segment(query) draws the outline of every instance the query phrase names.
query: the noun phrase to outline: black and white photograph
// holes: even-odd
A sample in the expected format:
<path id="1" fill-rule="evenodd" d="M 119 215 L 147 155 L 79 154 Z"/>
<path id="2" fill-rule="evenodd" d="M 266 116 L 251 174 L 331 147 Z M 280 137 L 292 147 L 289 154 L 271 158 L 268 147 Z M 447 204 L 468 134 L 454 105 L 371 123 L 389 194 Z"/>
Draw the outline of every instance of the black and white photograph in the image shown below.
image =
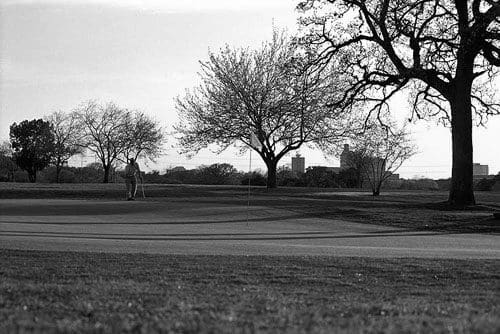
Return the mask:
<path id="1" fill-rule="evenodd" d="M 500 333 L 500 0 L 0 0 L 0 333 L 294 333 Z"/>

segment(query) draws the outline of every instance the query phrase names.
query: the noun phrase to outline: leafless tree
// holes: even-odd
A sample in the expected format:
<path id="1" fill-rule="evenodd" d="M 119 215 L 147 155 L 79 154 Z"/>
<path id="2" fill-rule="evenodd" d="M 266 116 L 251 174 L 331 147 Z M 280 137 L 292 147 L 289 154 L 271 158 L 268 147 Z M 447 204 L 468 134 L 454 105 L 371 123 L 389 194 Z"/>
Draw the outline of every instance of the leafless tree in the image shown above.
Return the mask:
<path id="1" fill-rule="evenodd" d="M 177 109 L 181 121 L 175 128 L 181 134 L 180 143 L 185 152 L 196 152 L 214 143 L 221 152 L 232 145 L 238 145 L 243 153 L 249 146 L 257 152 L 266 164 L 268 172 L 267 187 L 276 188 L 276 170 L 278 162 L 290 151 L 298 149 L 304 144 L 320 143 L 324 145 L 337 140 L 347 129 L 347 122 L 337 110 L 326 111 L 325 102 L 338 92 L 337 87 L 331 84 L 332 77 L 323 73 L 306 70 L 307 54 L 299 54 L 295 46 L 284 33 L 275 32 L 271 41 L 264 43 L 259 50 L 224 48 L 218 53 L 209 52 L 209 61 L 201 62 L 201 86 L 187 92 L 185 96 L 177 99 Z M 251 145 L 251 133 L 255 134 L 262 145 Z"/>
<path id="2" fill-rule="evenodd" d="M 358 168 L 363 177 L 370 185 L 373 196 L 378 196 L 383 185 L 399 168 L 403 163 L 416 153 L 416 148 L 405 128 L 397 129 L 392 122 L 385 122 L 385 124 L 391 124 L 393 128 L 386 128 L 377 123 L 371 123 L 363 133 L 351 138 L 350 143 L 351 150 L 347 159 L 347 164 L 356 164 L 353 168 Z"/>
<path id="3" fill-rule="evenodd" d="M 305 0 L 297 6 L 302 12 L 301 22 L 305 30 L 302 40 L 308 46 L 316 49 L 318 56 L 313 64 L 321 67 L 332 63 L 343 69 L 344 79 L 349 86 L 340 102 L 345 109 L 361 104 L 370 104 L 370 114 L 377 114 L 389 108 L 388 103 L 392 97 L 406 88 L 413 93 L 413 116 L 420 118 L 435 115 L 451 125 L 453 154 L 452 181 L 448 200 L 451 205 L 461 207 L 475 203 L 472 178 L 473 147 L 472 142 L 472 128 L 474 116 L 480 124 L 487 116 L 499 114 L 500 109 L 493 96 L 496 91 L 486 89 L 500 64 L 500 1 L 494 0 Z"/>
<path id="4" fill-rule="evenodd" d="M 103 105 L 90 101 L 80 107 L 76 113 L 85 135 L 81 142 L 83 146 L 95 154 L 102 164 L 104 171 L 104 183 L 109 182 L 109 176 L 111 168 L 118 162 L 126 162 L 130 157 L 138 158 L 142 157 L 152 159 L 156 158 L 161 152 L 162 145 L 164 140 L 164 132 L 157 122 L 152 119 L 142 112 L 129 110 L 110 103 Z"/>
<path id="5" fill-rule="evenodd" d="M 82 146 L 94 153 L 101 162 L 104 170 L 104 175 L 103 182 L 108 183 L 111 168 L 120 155 L 124 153 L 127 141 L 125 123 L 128 111 L 121 109 L 116 105 L 112 103 L 104 105 L 100 105 L 93 100 L 82 105 L 76 112 L 84 134 L 81 143 Z"/>
<path id="6" fill-rule="evenodd" d="M 356 181 L 356 185 L 358 188 L 362 188 L 364 183 L 365 176 L 364 175 L 364 171 L 369 162 L 368 159 L 370 158 L 366 147 L 362 145 L 357 145 L 353 151 L 351 147 L 347 146 L 348 152 L 345 147 L 340 156 L 341 162 L 341 169 L 342 167 L 342 159 L 344 159 L 346 166 L 353 171 Z"/>
<path id="7" fill-rule="evenodd" d="M 57 111 L 44 118 L 52 124 L 52 130 L 55 138 L 52 162 L 56 168 L 56 182 L 59 182 L 60 178 L 60 173 L 64 164 L 68 162 L 68 161 L 73 155 L 81 153 L 83 149 L 80 143 L 82 136 L 81 126 L 78 121 L 76 114 L 72 113 L 65 113 L 61 111 Z"/>

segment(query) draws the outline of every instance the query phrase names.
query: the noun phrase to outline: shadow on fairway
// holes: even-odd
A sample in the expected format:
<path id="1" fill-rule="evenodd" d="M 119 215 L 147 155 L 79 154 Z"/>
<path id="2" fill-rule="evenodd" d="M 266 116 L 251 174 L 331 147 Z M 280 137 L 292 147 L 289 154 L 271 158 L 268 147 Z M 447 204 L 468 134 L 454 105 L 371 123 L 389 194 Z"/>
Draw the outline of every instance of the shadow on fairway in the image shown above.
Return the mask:
<path id="1" fill-rule="evenodd" d="M 222 241 L 241 240 L 239 241 L 251 240 L 255 241 L 262 240 L 301 240 L 324 239 L 348 239 L 390 237 L 396 237 L 442 235 L 451 234 L 448 232 L 432 232 L 420 233 L 397 230 L 380 232 L 372 232 L 364 234 L 335 235 L 330 232 L 291 232 L 253 233 L 187 233 L 161 234 L 144 234 L 136 233 L 132 234 L 110 233 L 88 233 L 66 232 L 32 232 L 12 230 L 7 231 L 2 231 L 0 235 L 11 236 L 37 238 L 58 238 L 81 239 L 127 240 L 146 241 L 206 241 L 210 240 L 217 241 Z"/>
<path id="2" fill-rule="evenodd" d="M 214 220 L 187 220 L 151 222 L 126 221 L 96 222 L 49 222 L 27 221 L 21 221 L 17 220 L 13 221 L 1 221 L 0 223 L 17 224 L 44 225 L 188 225 L 211 224 L 222 224 L 254 222 L 271 222 L 301 219 L 308 219 L 311 217 L 307 214 L 299 214 L 276 216 L 270 216 L 255 218 L 249 218 L 247 219 L 243 217 L 238 219 Z M 223 215 L 226 213 L 221 213 L 218 215 Z"/>
<path id="3" fill-rule="evenodd" d="M 37 216 L 86 215 L 110 215 L 121 214 L 138 213 L 156 211 L 158 207 L 158 205 L 151 204 L 151 202 L 103 202 L 91 201 L 93 202 L 85 202 L 73 203 L 69 202 L 62 204 L 51 204 L 47 203 L 42 205 L 38 204 L 30 205 L 2 205 L 2 216 Z"/>

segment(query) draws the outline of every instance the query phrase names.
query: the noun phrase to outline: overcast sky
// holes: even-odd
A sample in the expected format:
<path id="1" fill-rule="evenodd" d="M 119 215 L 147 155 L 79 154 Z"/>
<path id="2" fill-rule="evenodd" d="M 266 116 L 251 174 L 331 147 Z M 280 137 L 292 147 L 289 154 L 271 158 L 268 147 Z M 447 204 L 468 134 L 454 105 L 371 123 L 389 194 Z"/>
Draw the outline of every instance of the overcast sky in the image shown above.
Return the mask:
<path id="1" fill-rule="evenodd" d="M 27 119 L 39 118 L 56 110 L 69 111 L 90 98 L 103 102 L 112 101 L 123 107 L 139 109 L 153 116 L 166 128 L 170 128 L 177 120 L 173 99 L 185 90 L 199 84 L 197 73 L 199 66 L 198 61 L 206 59 L 208 49 L 216 50 L 224 45 L 258 47 L 262 41 L 271 38 L 273 26 L 294 29 L 296 20 L 295 1 L 281 0 L 154 0 L 148 1 L 128 0 L 1 0 L 0 5 L 0 139 L 8 139 L 9 124 Z M 398 171 L 405 177 L 424 176 L 437 178 L 451 176 L 451 140 L 449 130 L 430 122 L 422 121 L 411 127 L 419 152 Z M 190 160 L 176 154 L 175 142 L 171 139 L 157 165 L 149 164 L 150 168 L 163 170 L 170 166 L 183 165 L 188 168 L 219 162 L 229 162 L 241 170 L 248 170 L 248 155 L 240 156 L 227 152 L 218 156 L 204 150 Z M 491 174 L 500 171 L 500 116 L 488 122 L 488 127 L 474 129 L 474 161 L 489 165 Z M 307 165 L 339 166 L 336 158 L 325 159 L 321 152 L 301 148 Z M 402 98 L 394 108 L 401 119 L 411 112 Z M 254 156 L 252 166 L 264 169 L 264 165 Z M 282 163 L 289 163 L 290 157 L 285 157 Z M 88 158 L 83 162 L 94 161 Z"/>

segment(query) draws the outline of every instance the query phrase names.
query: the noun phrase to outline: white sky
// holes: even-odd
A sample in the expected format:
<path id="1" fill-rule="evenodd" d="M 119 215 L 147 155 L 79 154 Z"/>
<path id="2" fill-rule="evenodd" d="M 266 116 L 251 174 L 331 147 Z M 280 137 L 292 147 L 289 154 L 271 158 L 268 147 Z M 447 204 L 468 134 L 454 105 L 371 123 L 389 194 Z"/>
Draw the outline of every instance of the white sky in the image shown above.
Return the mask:
<path id="1" fill-rule="evenodd" d="M 8 139 L 9 124 L 27 119 L 39 118 L 56 110 L 70 111 L 86 100 L 93 99 L 104 102 L 112 101 L 124 107 L 140 109 L 153 116 L 166 128 L 170 128 L 177 120 L 173 99 L 198 83 L 199 60 L 206 59 L 208 49 L 216 50 L 224 45 L 258 47 L 262 41 L 271 38 L 273 26 L 294 29 L 296 17 L 294 0 L 148 0 L 1 0 L 0 5 L 0 139 Z M 419 153 L 398 170 L 403 177 L 423 176 L 438 178 L 451 176 L 451 138 L 448 130 L 431 122 L 422 121 L 412 127 Z M 230 151 L 218 156 L 204 150 L 190 160 L 177 154 L 176 143 L 172 138 L 168 143 L 163 157 L 149 167 L 163 171 L 166 167 L 180 165 L 190 168 L 203 164 L 228 162 L 241 170 L 248 170 L 248 155 L 239 156 Z M 490 173 L 500 172 L 500 116 L 489 122 L 487 128 L 474 128 L 475 161 L 490 165 Z M 321 152 L 301 148 L 307 165 L 321 165 L 338 166 L 336 158 L 326 160 Z M 395 110 L 401 118 L 410 115 L 405 101 L 397 103 Z M 264 165 L 254 156 L 251 167 L 265 170 Z M 291 158 L 285 157 L 282 163 L 289 163 Z M 84 163 L 94 160 L 86 157 Z"/>

